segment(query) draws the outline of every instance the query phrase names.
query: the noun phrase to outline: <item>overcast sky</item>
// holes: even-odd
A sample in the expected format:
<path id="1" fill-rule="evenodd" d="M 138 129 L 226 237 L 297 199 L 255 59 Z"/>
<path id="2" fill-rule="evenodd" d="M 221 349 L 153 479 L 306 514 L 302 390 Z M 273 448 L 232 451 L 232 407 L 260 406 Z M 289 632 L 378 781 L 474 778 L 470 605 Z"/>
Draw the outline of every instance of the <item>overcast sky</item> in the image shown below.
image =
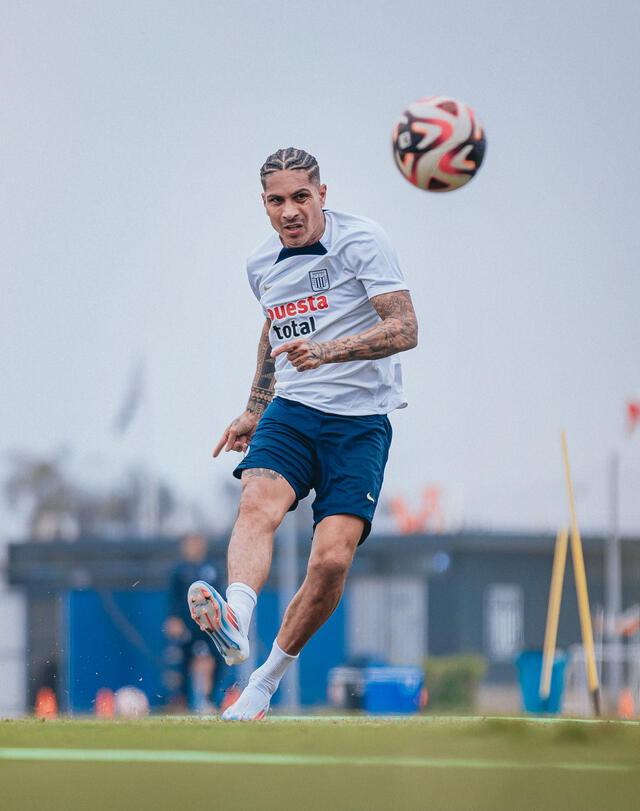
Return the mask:
<path id="1" fill-rule="evenodd" d="M 244 258 L 269 231 L 259 196 L 258 168 L 268 154 L 281 146 L 298 145 L 318 156 L 331 207 L 372 217 L 386 229 L 398 251 L 420 319 L 421 344 L 403 357 L 409 408 L 392 416 L 395 438 L 386 479 L 386 496 L 403 493 L 415 504 L 425 483 L 441 486 L 448 521 L 489 528 L 554 529 L 566 516 L 558 432 L 568 429 L 581 523 L 588 530 L 607 525 L 607 460 L 614 449 L 622 454 L 622 523 L 627 532 L 640 532 L 640 435 L 624 435 L 624 403 L 640 393 L 640 330 L 638 106 L 640 5 L 636 0 L 501 2 L 260 2 L 13 2 L 1 0 L 2 131 L 0 455 L 15 447 L 46 453 L 66 443 L 90 477 L 140 455 L 186 494 L 207 501 L 237 460 L 209 458 L 221 431 L 246 403 L 262 316 L 245 279 Z M 392 162 L 388 137 L 396 117 L 415 99 L 436 92 L 456 97 L 472 105 L 487 129 L 488 149 L 484 165 L 470 185 L 449 195 L 420 192 L 403 180 Z M 116 440 L 110 430 L 136 356 L 146 359 L 146 401 L 125 439 Z"/>

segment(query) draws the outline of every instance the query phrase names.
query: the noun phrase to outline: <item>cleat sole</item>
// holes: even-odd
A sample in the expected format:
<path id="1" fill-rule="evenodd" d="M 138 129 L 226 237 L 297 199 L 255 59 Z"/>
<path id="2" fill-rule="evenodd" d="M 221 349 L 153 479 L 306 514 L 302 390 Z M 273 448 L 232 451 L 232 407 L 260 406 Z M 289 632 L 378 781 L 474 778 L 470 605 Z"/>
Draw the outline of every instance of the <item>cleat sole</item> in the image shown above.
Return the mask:
<path id="1" fill-rule="evenodd" d="M 202 581 L 196 581 L 189 589 L 188 599 L 191 616 L 202 632 L 206 633 L 212 640 L 228 665 L 233 665 L 245 660 L 248 655 L 248 644 L 243 645 L 233 638 L 233 633 L 241 633 L 235 614 L 222 598 L 210 587 Z"/>

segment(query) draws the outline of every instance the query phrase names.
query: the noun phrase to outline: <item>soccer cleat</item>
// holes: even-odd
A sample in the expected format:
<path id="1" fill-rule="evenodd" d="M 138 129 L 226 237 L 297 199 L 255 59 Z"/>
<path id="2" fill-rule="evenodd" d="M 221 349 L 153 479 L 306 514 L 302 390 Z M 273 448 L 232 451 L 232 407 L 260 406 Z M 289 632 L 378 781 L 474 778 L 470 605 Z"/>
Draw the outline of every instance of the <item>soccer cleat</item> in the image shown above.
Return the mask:
<path id="1" fill-rule="evenodd" d="M 239 664 L 247 659 L 249 655 L 249 642 L 247 636 L 242 632 L 235 614 L 229 605 L 213 587 L 204 581 L 199 580 L 191 584 L 188 591 L 188 600 L 191 616 L 203 632 L 207 633 L 211 638 L 225 661 L 227 665 Z"/>
<path id="2" fill-rule="evenodd" d="M 234 704 L 233 704 L 225 710 L 221 717 L 225 721 L 244 721 L 261 720 L 265 718 L 269 710 L 270 704 L 271 694 L 267 691 L 261 688 L 261 686 L 250 679 L 247 686 Z"/>

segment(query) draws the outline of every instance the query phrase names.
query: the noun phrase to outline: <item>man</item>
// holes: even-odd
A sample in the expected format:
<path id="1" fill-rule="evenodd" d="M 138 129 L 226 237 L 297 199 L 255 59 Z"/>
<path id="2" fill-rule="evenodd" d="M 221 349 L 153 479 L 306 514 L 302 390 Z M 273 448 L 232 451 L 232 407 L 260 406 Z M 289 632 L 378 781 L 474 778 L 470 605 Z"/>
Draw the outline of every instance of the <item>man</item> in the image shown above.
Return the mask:
<path id="1" fill-rule="evenodd" d="M 321 184 L 317 160 L 302 150 L 286 148 L 271 155 L 260 170 L 265 210 L 275 231 L 248 259 L 248 280 L 266 315 L 258 349 L 257 368 L 246 410 L 227 427 L 213 455 L 223 450 L 249 451 L 233 473 L 243 482 L 240 506 L 228 548 L 228 583 L 226 601 L 204 581 L 193 582 L 187 595 L 192 617 L 215 641 L 228 664 L 243 662 L 249 654 L 248 631 L 252 612 L 271 565 L 273 534 L 287 513 L 314 488 L 314 536 L 305 580 L 289 605 L 267 661 L 252 674 L 240 698 L 221 716 L 226 720 L 263 719 L 284 672 L 316 630 L 326 621 L 338 604 L 356 548 L 367 538 L 380 492 L 391 436 L 388 412 L 404 406 L 400 364 L 395 354 L 417 345 L 417 323 L 409 293 L 388 238 L 374 222 L 325 208 L 326 186 Z"/>

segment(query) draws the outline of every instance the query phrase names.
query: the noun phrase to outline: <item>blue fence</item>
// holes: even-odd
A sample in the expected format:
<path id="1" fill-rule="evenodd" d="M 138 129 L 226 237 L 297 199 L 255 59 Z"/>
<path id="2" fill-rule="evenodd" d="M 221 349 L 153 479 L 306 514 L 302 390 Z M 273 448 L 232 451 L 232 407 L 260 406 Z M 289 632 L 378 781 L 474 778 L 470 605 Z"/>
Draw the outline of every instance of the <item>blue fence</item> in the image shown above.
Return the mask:
<path id="1" fill-rule="evenodd" d="M 152 708 L 161 708 L 167 700 L 167 689 L 163 682 L 164 663 L 163 655 L 167 642 L 162 630 L 168 607 L 167 594 L 162 591 L 106 591 L 85 590 L 69 592 L 67 598 L 66 682 L 69 693 L 69 710 L 78 713 L 92 713 L 97 690 L 104 687 L 114 690 L 126 685 L 133 685 L 144 691 Z M 346 660 L 345 609 L 342 603 L 331 618 L 316 634 L 305 648 L 300 660 L 301 703 L 307 707 L 326 703 L 327 672 Z M 260 664 L 267 656 L 279 626 L 278 595 L 273 591 L 263 591 L 260 596 L 257 617 L 258 638 L 252 641 Z"/>

